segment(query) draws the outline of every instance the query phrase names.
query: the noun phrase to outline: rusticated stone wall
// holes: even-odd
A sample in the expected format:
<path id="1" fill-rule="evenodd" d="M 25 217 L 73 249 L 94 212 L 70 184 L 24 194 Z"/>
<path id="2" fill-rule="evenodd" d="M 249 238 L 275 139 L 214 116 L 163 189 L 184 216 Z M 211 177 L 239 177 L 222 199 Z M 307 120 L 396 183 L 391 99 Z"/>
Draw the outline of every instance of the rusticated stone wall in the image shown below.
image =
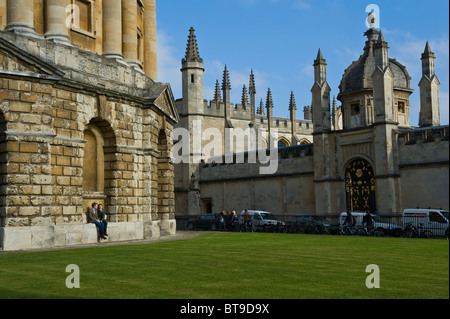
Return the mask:
<path id="1" fill-rule="evenodd" d="M 104 203 L 109 223 L 109 241 L 142 239 L 175 232 L 173 170 L 171 159 L 172 141 L 171 132 L 178 119 L 170 86 L 154 82 L 142 72 L 124 62 L 106 58 L 79 48 L 42 39 L 0 31 L 0 249 L 11 250 L 63 246 L 97 241 L 96 228 L 86 224 L 86 212 L 93 202 Z"/>

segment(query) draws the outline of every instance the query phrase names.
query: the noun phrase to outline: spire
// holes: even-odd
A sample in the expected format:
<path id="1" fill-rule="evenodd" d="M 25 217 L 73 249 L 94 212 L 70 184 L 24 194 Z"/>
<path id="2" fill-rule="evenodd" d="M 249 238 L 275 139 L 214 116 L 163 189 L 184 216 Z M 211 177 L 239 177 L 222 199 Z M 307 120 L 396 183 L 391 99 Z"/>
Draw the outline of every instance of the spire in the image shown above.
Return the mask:
<path id="1" fill-rule="evenodd" d="M 389 64 L 390 63 L 388 49 L 389 51 L 388 43 L 386 42 L 382 33 L 382 31 L 380 31 L 378 37 L 378 38 L 374 46 L 374 52 L 376 65 L 380 67 L 384 70 Z"/>
<path id="2" fill-rule="evenodd" d="M 293 91 L 291 91 L 290 102 L 289 106 L 289 110 L 295 110 L 297 109 L 294 95 Z"/>
<path id="3" fill-rule="evenodd" d="M 383 47 L 387 47 L 388 45 L 384 38 L 383 33 L 382 35 L 382 31 L 380 31 L 378 37 L 375 48 Z"/>
<path id="4" fill-rule="evenodd" d="M 424 59 L 430 57 L 435 57 L 434 52 L 432 52 L 428 41 L 427 40 L 426 45 L 423 55 L 422 53 L 422 59 Z"/>
<path id="5" fill-rule="evenodd" d="M 249 104 L 248 103 L 248 98 L 247 91 L 245 83 L 243 86 L 242 99 L 241 98 L 243 109 L 245 110 Z"/>
<path id="6" fill-rule="evenodd" d="M 190 33 L 188 39 L 187 47 L 185 57 L 185 61 L 192 62 L 203 62 L 203 58 L 200 58 L 195 34 L 195 30 L 192 26 L 189 31 L 190 31 Z"/>
<path id="7" fill-rule="evenodd" d="M 440 126 L 440 112 L 439 89 L 440 83 L 436 75 L 435 59 L 436 59 L 435 55 L 431 50 L 429 43 L 427 42 L 421 59 L 422 61 L 422 78 L 419 83 L 420 91 L 420 115 L 419 126 L 423 127 L 432 126 Z"/>
<path id="8" fill-rule="evenodd" d="M 314 65 L 315 82 L 319 83 L 319 85 L 323 85 L 321 84 L 326 81 L 326 65 L 327 67 L 326 61 L 323 57 L 322 53 L 320 48 L 319 48 L 316 60 L 314 62 L 313 67 Z"/>
<path id="9" fill-rule="evenodd" d="M 214 99 L 215 101 L 220 102 L 221 100 L 220 85 L 218 80 L 216 80 L 216 84 L 215 88 Z"/>
<path id="10" fill-rule="evenodd" d="M 222 90 L 231 90 L 231 86 L 229 77 L 229 73 L 226 64 L 225 67 L 223 77 L 222 86 Z"/>
<path id="11" fill-rule="evenodd" d="M 319 61 L 324 60 L 323 57 L 322 53 L 320 48 L 319 48 L 317 56 L 316 61 Z"/>

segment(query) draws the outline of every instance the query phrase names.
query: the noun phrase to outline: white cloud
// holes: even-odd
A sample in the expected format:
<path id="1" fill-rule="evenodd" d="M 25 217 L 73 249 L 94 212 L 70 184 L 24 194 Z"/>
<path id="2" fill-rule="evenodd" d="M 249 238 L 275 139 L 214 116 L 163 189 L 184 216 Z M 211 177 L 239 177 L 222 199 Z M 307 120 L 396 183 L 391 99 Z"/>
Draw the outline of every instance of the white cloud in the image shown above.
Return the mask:
<path id="1" fill-rule="evenodd" d="M 182 52 L 181 54 L 172 43 L 172 38 L 164 31 L 160 29 L 157 34 L 158 44 L 157 48 L 158 62 L 158 82 L 170 83 L 175 99 L 182 98 L 182 82 L 180 69 Z"/>

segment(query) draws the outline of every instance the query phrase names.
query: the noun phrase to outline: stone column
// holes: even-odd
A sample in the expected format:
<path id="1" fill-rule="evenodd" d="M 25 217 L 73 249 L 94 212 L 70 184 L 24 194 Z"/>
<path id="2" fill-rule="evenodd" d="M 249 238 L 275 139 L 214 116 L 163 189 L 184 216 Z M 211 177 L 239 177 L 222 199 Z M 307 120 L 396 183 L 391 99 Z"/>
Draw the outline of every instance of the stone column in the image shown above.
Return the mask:
<path id="1" fill-rule="evenodd" d="M 122 50 L 122 0 L 103 0 L 103 55 L 106 57 L 116 59 L 123 59 Z"/>
<path id="2" fill-rule="evenodd" d="M 4 30 L 28 35 L 36 35 L 33 19 L 34 19 L 34 4 L 33 0 L 7 0 L 7 24 Z"/>
<path id="3" fill-rule="evenodd" d="M 122 0 L 122 42 L 123 46 L 122 49 L 124 58 L 126 62 L 140 70 L 140 63 L 138 60 L 137 49 L 138 45 L 137 40 L 137 4 L 136 0 Z"/>
<path id="4" fill-rule="evenodd" d="M 60 43 L 70 44 L 69 29 L 66 22 L 66 7 L 70 4 L 70 0 L 45 0 L 45 37 L 49 40 Z"/>
<path id="5" fill-rule="evenodd" d="M 144 5 L 145 9 L 144 14 L 144 71 L 146 75 L 155 81 L 157 81 L 157 42 L 156 9 L 156 0 L 144 0 Z"/>

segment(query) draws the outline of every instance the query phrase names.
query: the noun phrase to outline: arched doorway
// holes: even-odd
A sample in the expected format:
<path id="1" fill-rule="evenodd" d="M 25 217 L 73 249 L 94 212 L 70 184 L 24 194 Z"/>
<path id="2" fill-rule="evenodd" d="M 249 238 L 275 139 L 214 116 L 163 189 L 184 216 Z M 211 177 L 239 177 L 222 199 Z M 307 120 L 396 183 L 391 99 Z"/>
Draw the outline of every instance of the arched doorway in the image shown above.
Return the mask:
<path id="1" fill-rule="evenodd" d="M 363 159 L 359 158 L 352 161 L 347 165 L 345 173 L 346 198 L 347 210 L 354 211 L 365 211 L 368 209 L 373 213 L 376 209 L 375 182 L 373 169 L 370 163 Z"/>

